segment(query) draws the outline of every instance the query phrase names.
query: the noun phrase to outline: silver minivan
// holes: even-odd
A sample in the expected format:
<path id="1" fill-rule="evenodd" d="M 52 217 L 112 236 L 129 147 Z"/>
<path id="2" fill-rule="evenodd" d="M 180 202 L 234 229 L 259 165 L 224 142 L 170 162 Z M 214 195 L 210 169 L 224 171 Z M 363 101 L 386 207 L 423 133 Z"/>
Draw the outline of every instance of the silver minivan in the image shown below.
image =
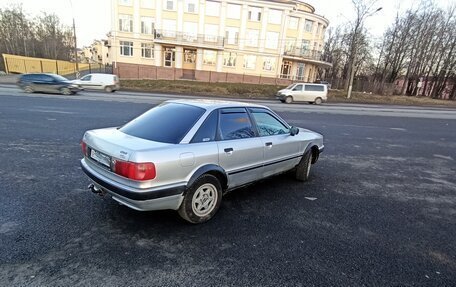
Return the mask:
<path id="1" fill-rule="evenodd" d="M 327 100 L 327 96 L 328 92 L 327 86 L 323 84 L 300 83 L 292 84 L 286 88 L 279 91 L 278 92 L 276 97 L 282 102 L 289 104 L 293 102 L 306 102 L 318 105 Z"/>
<path id="2" fill-rule="evenodd" d="M 94 73 L 96 74 L 90 74 L 86 75 L 79 79 L 72 81 L 73 83 L 78 85 L 84 89 L 101 90 L 108 92 L 114 92 L 120 89 L 120 86 L 118 76 L 110 74 Z"/>

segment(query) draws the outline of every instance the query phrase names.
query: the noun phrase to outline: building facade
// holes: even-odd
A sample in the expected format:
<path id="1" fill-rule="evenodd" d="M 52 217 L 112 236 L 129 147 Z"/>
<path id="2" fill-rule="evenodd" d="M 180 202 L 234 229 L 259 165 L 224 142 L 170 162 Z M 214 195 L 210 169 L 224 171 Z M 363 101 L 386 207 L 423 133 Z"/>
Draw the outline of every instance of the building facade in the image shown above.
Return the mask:
<path id="1" fill-rule="evenodd" d="M 320 70 L 331 66 L 322 56 L 326 28 L 329 23 L 327 19 L 316 14 L 312 6 L 301 1 L 285 0 L 218 0 L 112 0 L 112 30 L 109 35 L 109 60 L 116 67 L 140 65 L 182 70 L 179 78 L 194 78 L 197 71 L 208 71 L 221 73 L 287 79 L 312 82 L 321 77 Z"/>

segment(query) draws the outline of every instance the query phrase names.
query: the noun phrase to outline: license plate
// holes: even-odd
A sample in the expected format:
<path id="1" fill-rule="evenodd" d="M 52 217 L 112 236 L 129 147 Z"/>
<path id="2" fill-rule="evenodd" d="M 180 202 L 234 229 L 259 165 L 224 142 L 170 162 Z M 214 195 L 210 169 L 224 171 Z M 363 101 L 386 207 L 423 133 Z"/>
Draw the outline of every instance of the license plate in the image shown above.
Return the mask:
<path id="1" fill-rule="evenodd" d="M 92 159 L 103 165 L 107 167 L 110 167 L 110 161 L 111 161 L 110 157 L 93 149 L 91 149 L 91 153 L 90 155 Z"/>

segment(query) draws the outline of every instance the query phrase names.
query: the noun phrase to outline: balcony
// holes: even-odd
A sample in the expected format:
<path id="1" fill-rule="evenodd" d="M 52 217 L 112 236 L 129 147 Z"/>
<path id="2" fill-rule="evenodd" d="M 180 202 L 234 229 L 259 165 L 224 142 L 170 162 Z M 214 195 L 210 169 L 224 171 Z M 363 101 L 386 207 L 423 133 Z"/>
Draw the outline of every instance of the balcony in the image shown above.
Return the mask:
<path id="1" fill-rule="evenodd" d="M 224 44 L 225 40 L 224 37 L 216 36 L 205 34 L 196 34 L 181 32 L 166 30 L 155 30 L 154 37 L 154 42 L 158 43 L 167 44 L 182 45 L 203 48 L 208 48 L 222 50 L 224 49 Z"/>
<path id="2" fill-rule="evenodd" d="M 284 58 L 301 61 L 310 62 L 314 64 L 326 67 L 332 67 L 331 59 L 323 54 L 321 51 L 317 50 L 311 50 L 299 48 L 293 48 L 286 50 L 284 53 Z"/>

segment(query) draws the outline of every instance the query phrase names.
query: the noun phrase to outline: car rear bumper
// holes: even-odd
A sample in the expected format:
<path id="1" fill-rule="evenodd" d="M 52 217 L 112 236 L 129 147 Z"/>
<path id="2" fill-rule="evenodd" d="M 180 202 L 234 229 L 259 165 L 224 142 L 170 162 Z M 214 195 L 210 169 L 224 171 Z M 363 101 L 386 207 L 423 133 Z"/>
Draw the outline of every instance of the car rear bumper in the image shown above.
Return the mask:
<path id="1" fill-rule="evenodd" d="M 175 186 L 167 188 L 146 189 L 146 190 L 133 188 L 124 186 L 98 173 L 86 163 L 86 159 L 81 159 L 81 167 L 84 172 L 91 180 L 97 189 L 99 189 L 110 194 L 114 200 L 133 209 L 140 211 L 165 210 L 167 209 L 176 210 L 179 208 L 183 200 L 183 194 L 185 190 L 185 186 Z"/>

